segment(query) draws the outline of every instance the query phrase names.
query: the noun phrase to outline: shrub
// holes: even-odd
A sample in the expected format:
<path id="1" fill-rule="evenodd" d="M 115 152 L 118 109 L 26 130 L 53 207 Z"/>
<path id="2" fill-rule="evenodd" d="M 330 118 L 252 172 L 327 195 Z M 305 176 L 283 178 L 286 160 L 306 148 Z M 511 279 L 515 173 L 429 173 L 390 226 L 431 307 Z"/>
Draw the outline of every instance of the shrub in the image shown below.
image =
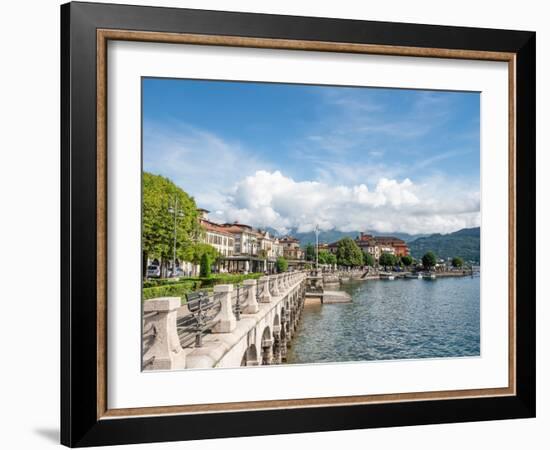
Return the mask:
<path id="1" fill-rule="evenodd" d="M 199 289 L 201 286 L 201 281 L 196 281 L 189 280 L 179 283 L 175 283 L 152 287 L 144 288 L 142 290 L 142 296 L 143 300 L 161 297 L 179 297 L 183 299 L 186 294 L 195 290 Z"/>
<path id="2" fill-rule="evenodd" d="M 286 272 L 288 269 L 288 262 L 285 258 L 281 257 L 278 257 L 276 261 L 276 268 L 278 273 Z"/>
<path id="3" fill-rule="evenodd" d="M 200 276 L 205 278 L 209 278 L 211 274 L 211 261 L 209 255 L 206 253 L 204 253 L 201 258 L 200 267 Z"/>

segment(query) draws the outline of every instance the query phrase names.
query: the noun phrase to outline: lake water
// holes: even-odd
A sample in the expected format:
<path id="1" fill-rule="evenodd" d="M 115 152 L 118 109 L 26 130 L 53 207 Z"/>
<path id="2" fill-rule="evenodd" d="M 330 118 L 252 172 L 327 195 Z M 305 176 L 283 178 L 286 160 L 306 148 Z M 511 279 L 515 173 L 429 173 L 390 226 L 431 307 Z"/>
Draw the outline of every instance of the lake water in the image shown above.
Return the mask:
<path id="1" fill-rule="evenodd" d="M 288 354 L 287 363 L 308 363 L 448 357 L 480 356 L 480 277 L 460 277 L 431 280 L 380 280 L 354 281 L 342 284 L 341 288 L 352 296 L 352 303 L 306 306 Z"/>

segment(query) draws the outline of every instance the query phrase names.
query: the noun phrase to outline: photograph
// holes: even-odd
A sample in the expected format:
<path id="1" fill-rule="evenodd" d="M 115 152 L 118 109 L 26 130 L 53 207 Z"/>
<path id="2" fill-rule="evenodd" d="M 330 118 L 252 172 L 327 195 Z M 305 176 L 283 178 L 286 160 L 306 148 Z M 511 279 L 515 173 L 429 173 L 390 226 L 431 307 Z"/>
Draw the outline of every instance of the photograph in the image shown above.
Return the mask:
<path id="1" fill-rule="evenodd" d="M 142 363 L 143 371 L 365 362 L 419 359 L 480 357 L 480 235 L 481 217 L 480 184 L 480 92 L 213 80 L 141 77 L 142 217 Z"/>

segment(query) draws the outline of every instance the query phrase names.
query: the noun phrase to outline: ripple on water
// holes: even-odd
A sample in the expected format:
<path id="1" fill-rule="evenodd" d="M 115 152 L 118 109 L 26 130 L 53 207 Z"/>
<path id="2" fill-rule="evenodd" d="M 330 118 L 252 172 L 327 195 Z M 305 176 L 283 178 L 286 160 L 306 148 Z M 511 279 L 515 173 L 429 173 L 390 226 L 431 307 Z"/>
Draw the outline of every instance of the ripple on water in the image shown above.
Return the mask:
<path id="1" fill-rule="evenodd" d="M 480 356 L 480 278 L 458 278 L 444 278 L 433 281 L 419 280 L 396 280 L 392 281 L 376 280 L 345 283 L 342 288 L 352 296 L 353 302 L 346 304 L 328 304 L 321 307 L 305 309 L 291 348 L 288 354 L 288 363 L 308 363 L 448 357 Z"/>

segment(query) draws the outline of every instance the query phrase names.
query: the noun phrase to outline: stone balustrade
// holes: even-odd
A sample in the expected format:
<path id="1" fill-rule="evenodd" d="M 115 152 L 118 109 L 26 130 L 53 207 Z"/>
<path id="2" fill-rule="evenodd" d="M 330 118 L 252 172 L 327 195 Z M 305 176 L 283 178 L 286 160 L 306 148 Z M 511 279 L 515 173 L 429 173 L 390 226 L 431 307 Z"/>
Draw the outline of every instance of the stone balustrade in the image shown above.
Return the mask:
<path id="1" fill-rule="evenodd" d="M 144 370 L 168 370 L 177 368 L 218 367 L 233 367 L 241 365 L 248 365 L 280 363 L 286 358 L 286 349 L 295 330 L 302 309 L 305 292 L 306 272 L 294 272 L 260 277 L 257 281 L 251 279 L 243 281 L 241 303 L 237 305 L 239 314 L 235 316 L 234 309 L 235 289 L 233 285 L 215 285 L 213 301 L 220 307 L 209 333 L 203 336 L 201 347 L 182 347 L 178 335 L 177 318 L 191 314 L 186 305 L 180 307 L 180 299 L 176 297 L 153 299 L 144 302 L 144 332 L 148 328 L 149 332 L 144 338 Z"/>

